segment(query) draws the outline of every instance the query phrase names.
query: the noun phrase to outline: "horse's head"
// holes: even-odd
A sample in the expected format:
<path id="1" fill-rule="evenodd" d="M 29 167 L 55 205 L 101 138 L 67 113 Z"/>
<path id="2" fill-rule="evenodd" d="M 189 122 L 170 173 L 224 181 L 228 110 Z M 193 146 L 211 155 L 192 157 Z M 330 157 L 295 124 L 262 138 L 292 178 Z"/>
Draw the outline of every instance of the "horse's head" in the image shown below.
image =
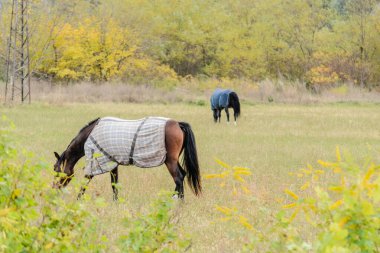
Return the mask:
<path id="1" fill-rule="evenodd" d="M 53 183 L 53 188 L 55 188 L 60 189 L 61 187 L 65 187 L 71 180 L 74 173 L 73 166 L 70 166 L 70 163 L 68 163 L 64 151 L 61 156 L 56 152 L 54 152 L 54 154 L 57 159 L 56 163 L 54 165 L 54 170 L 56 173 L 56 178 Z"/>

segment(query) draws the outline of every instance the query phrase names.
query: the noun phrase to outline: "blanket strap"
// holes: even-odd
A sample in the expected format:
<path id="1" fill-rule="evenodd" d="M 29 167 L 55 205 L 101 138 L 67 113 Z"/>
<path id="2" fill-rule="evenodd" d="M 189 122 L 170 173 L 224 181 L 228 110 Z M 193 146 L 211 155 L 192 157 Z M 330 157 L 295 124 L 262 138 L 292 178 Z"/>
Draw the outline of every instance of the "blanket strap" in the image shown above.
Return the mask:
<path id="1" fill-rule="evenodd" d="M 133 141 L 131 147 L 129 157 L 129 164 L 133 164 L 134 163 L 133 156 L 136 142 L 138 134 L 142 127 L 145 122 L 149 117 L 146 117 L 140 124 L 137 129 L 136 133 L 135 133 Z"/>
<path id="2" fill-rule="evenodd" d="M 93 137 L 93 136 L 90 135 L 89 137 L 90 139 L 99 150 L 110 160 L 118 164 L 118 165 L 121 163 L 119 162 L 112 156 L 101 147 Z"/>

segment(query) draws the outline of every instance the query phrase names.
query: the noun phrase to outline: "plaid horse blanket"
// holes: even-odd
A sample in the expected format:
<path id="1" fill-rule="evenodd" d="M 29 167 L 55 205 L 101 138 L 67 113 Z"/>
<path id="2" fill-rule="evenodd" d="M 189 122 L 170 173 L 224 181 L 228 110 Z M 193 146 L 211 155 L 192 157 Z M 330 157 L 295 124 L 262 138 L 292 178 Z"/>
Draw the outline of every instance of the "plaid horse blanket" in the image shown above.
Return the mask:
<path id="1" fill-rule="evenodd" d="M 217 88 L 213 93 L 210 99 L 211 107 L 212 110 L 217 109 L 219 109 L 228 107 L 229 101 L 229 94 L 233 91 L 229 89 L 221 89 Z"/>
<path id="2" fill-rule="evenodd" d="M 165 137 L 165 128 L 168 118 L 154 117 L 149 117 L 137 120 L 126 120 L 110 117 L 101 118 L 90 134 L 84 145 L 86 160 L 85 175 L 92 176 L 111 171 L 119 165 L 128 165 L 132 164 L 142 168 L 155 167 L 163 164 L 166 158 Z"/>

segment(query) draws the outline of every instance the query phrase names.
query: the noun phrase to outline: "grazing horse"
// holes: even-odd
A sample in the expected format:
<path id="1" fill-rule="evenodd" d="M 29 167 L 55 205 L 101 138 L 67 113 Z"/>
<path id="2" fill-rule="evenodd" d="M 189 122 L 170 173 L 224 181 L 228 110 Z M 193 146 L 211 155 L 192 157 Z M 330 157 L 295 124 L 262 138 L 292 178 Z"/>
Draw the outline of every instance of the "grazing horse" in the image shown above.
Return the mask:
<path id="1" fill-rule="evenodd" d="M 134 165 L 140 167 L 156 167 L 164 163 L 169 171 L 175 183 L 176 196 L 182 199 L 184 196 L 184 189 L 183 182 L 186 175 L 188 176 L 188 184 L 195 195 L 201 194 L 201 179 L 198 162 L 195 138 L 192 130 L 189 124 L 184 122 L 180 122 L 170 119 L 158 117 L 149 117 L 138 120 L 126 120 L 109 117 L 98 118 L 90 122 L 80 130 L 76 137 L 72 140 L 64 152 L 60 155 L 54 151 L 57 160 L 54 166 L 54 171 L 57 172 L 57 179 L 53 184 L 54 189 L 64 187 L 70 182 L 74 175 L 74 166 L 82 156 L 86 156 L 85 176 L 88 180 L 87 185 L 94 176 L 108 172 L 110 172 L 114 200 L 118 200 L 118 191 L 116 185 L 118 182 L 118 165 Z M 86 187 L 82 187 L 78 199 L 84 194 Z M 180 164 L 179 158 L 183 150 L 182 165 Z"/>
<path id="2" fill-rule="evenodd" d="M 220 89 L 216 89 L 213 93 L 210 99 L 211 104 L 211 108 L 213 112 L 214 122 L 219 122 L 220 124 L 221 112 L 224 108 L 227 116 L 227 121 L 229 124 L 229 113 L 228 108 L 233 108 L 234 112 L 234 122 L 236 126 L 236 121 L 240 114 L 240 104 L 238 96 L 234 91 L 227 89 L 226 90 Z"/>

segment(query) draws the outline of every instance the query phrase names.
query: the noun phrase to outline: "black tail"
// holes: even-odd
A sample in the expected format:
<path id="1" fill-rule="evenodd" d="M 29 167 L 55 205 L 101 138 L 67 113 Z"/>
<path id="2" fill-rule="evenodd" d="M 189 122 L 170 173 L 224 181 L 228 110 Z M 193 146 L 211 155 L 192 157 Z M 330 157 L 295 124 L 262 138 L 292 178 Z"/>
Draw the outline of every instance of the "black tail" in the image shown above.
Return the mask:
<path id="1" fill-rule="evenodd" d="M 201 183 L 201 179 L 197 154 L 195 139 L 191 126 L 187 123 L 183 122 L 179 122 L 180 127 L 185 135 L 183 149 L 184 147 L 184 153 L 183 157 L 182 166 L 185 170 L 187 174 L 188 178 L 188 183 L 195 195 L 199 195 L 202 190 Z"/>
<path id="2" fill-rule="evenodd" d="M 236 115 L 236 117 L 239 117 L 240 115 L 240 104 L 238 96 L 235 92 L 231 92 L 229 96 L 230 102 L 229 102 L 232 106 L 234 110 L 234 112 Z"/>

